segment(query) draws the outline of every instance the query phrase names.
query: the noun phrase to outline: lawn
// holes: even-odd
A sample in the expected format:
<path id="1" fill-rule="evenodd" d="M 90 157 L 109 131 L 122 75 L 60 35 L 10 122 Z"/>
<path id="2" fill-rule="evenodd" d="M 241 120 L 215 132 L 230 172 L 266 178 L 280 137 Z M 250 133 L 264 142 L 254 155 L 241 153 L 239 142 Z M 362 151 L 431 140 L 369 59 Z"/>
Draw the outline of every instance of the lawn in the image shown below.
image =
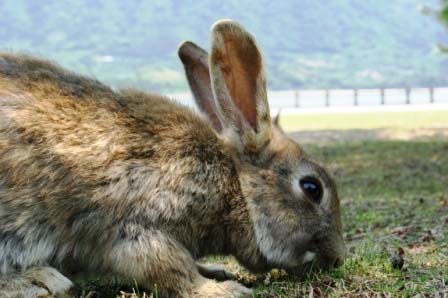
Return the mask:
<path id="1" fill-rule="evenodd" d="M 304 130 L 341 129 L 359 129 L 394 128 L 404 129 L 421 128 L 448 128 L 448 111 L 424 111 L 402 112 L 382 112 L 360 113 L 340 113 L 318 114 L 302 114 L 298 115 L 290 114 L 282 115 L 280 122 L 283 128 L 288 132 Z"/>
<path id="2" fill-rule="evenodd" d="M 343 266 L 330 272 L 309 274 L 304 280 L 295 280 L 276 270 L 266 275 L 256 277 L 248 275 L 230 258 L 208 258 L 205 262 L 223 262 L 231 269 L 240 271 L 242 281 L 252 284 L 256 291 L 256 297 L 448 297 L 448 138 L 431 138 L 417 141 L 371 140 L 351 140 L 347 142 L 306 143 L 304 149 L 326 163 L 337 182 L 342 202 L 344 229 L 350 255 Z M 409 113 L 360 114 L 344 115 L 339 114 L 320 116 L 314 115 L 284 116 L 281 123 L 288 129 L 339 129 L 397 127 L 408 129 L 423 127 L 448 127 L 448 112 Z M 94 281 L 78 287 L 78 297 L 86 297 L 91 290 L 98 291 L 100 297 L 131 297 L 131 294 L 119 294 L 119 285 Z M 133 284 L 122 289 L 127 292 L 132 292 Z"/>

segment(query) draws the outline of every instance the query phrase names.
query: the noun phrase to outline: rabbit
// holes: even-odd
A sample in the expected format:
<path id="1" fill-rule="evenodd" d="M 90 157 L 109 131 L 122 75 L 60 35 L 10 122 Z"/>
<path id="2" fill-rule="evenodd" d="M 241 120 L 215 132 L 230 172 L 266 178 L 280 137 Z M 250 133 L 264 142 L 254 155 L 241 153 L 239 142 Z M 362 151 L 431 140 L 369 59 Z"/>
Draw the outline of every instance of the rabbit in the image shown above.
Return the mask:
<path id="1" fill-rule="evenodd" d="M 294 274 L 302 274 L 311 267 L 326 269 L 342 264 L 345 255 L 339 201 L 335 182 L 323 167 L 313 160 L 271 120 L 267 98 L 263 59 L 254 38 L 237 21 L 220 20 L 211 27 L 211 55 L 190 41 L 182 43 L 178 50 L 191 89 L 199 108 L 199 113 L 164 96 L 132 90 L 114 90 L 98 81 L 75 74 L 47 61 L 21 54 L 0 54 L 0 207 L 0 286 L 0 297 L 66 297 L 74 286 L 69 277 L 73 266 L 80 271 L 130 278 L 146 289 L 157 290 L 159 297 L 250 297 L 253 291 L 233 280 L 233 275 L 221 269 L 197 264 L 195 260 L 208 255 L 233 255 L 247 269 L 256 273 L 280 267 Z"/>

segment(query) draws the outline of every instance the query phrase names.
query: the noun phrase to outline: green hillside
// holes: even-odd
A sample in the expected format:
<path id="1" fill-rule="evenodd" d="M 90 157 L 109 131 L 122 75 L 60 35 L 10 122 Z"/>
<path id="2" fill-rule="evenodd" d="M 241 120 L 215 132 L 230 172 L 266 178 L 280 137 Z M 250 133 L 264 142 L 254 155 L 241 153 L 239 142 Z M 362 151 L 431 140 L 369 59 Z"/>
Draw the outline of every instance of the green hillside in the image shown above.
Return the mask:
<path id="1" fill-rule="evenodd" d="M 268 67 L 269 88 L 273 89 L 359 87 L 448 85 L 448 56 L 435 50 L 435 45 L 445 41 L 448 34 L 435 18 L 424 16 L 417 7 L 422 4 L 435 7 L 439 4 L 438 0 L 358 0 L 244 1 L 240 0 L 214 1 L 175 1 L 171 0 L 139 1 L 100 0 L 58 1 L 6 0 L 0 2 L 0 49 L 24 51 L 50 58 L 74 70 L 94 76 L 116 86 L 132 86 L 160 91 L 176 91 L 187 90 L 181 66 L 176 55 L 176 47 L 184 38 L 193 40 L 208 48 L 209 26 L 219 18 L 231 18 L 239 21 L 256 36 L 263 49 Z"/>

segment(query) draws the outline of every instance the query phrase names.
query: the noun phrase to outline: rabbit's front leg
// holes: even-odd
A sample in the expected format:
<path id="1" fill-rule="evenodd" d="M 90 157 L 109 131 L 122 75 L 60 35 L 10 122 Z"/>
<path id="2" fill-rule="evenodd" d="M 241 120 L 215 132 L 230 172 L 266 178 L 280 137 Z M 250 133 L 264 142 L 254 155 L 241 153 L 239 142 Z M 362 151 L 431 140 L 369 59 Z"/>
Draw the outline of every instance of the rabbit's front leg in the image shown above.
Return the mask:
<path id="1" fill-rule="evenodd" d="M 148 289 L 157 290 L 159 297 L 232 297 L 243 297 L 250 296 L 252 292 L 248 289 L 234 281 L 218 282 L 214 280 L 205 278 L 199 273 L 195 263 L 189 252 L 177 241 L 168 235 L 158 230 L 146 231 L 137 235 L 134 229 L 127 229 L 133 233 L 129 233 L 115 243 L 110 252 L 106 261 L 106 266 L 112 269 L 115 274 L 133 278 L 137 281 L 138 284 Z"/>

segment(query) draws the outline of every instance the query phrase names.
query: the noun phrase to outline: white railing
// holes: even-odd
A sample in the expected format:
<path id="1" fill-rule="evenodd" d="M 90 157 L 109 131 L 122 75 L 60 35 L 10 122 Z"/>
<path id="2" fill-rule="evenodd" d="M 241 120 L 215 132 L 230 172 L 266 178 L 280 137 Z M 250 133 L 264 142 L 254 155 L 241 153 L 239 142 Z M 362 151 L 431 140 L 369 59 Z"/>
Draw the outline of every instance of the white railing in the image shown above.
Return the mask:
<path id="1" fill-rule="evenodd" d="M 311 108 L 322 107 L 345 106 L 361 106 L 384 105 L 400 105 L 407 104 L 411 105 L 416 104 L 448 103 L 448 87 L 434 87 L 420 88 L 391 88 L 369 89 L 332 89 L 310 90 L 304 89 L 298 90 L 276 91 L 268 91 L 268 96 L 271 108 L 275 109 L 288 108 Z M 169 96 L 181 102 L 190 106 L 195 106 L 190 93 L 176 93 Z"/>

